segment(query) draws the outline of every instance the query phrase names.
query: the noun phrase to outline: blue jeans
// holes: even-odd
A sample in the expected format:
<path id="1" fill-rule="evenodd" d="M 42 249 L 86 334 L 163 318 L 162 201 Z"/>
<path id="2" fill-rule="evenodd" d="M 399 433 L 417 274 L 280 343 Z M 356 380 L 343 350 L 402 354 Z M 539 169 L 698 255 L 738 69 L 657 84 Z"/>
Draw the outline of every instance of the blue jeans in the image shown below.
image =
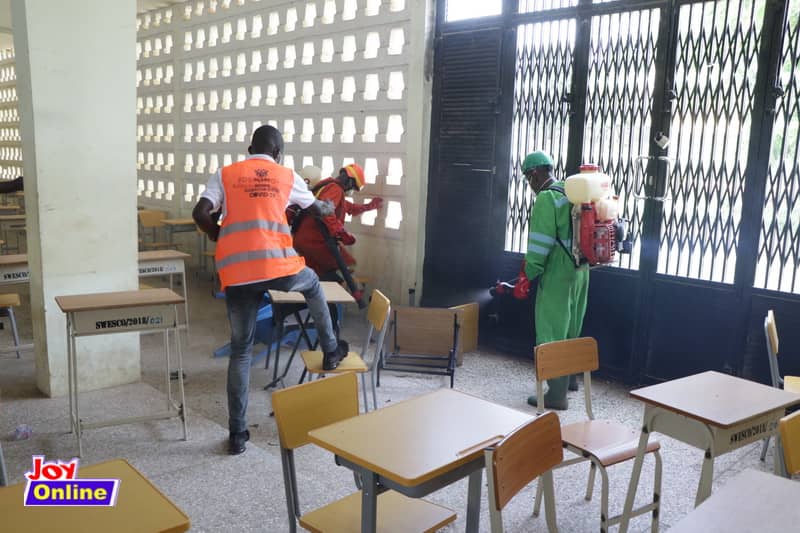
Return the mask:
<path id="1" fill-rule="evenodd" d="M 335 351 L 337 342 L 327 304 L 316 273 L 306 266 L 303 270 L 294 275 L 246 285 L 230 286 L 225 289 L 227 310 L 231 329 L 231 353 L 228 366 L 227 387 L 229 418 L 229 431 L 233 434 L 247 430 L 246 415 L 248 401 L 249 379 L 257 315 L 259 307 L 267 290 L 296 291 L 303 294 L 319 336 L 321 349 L 327 352 Z"/>

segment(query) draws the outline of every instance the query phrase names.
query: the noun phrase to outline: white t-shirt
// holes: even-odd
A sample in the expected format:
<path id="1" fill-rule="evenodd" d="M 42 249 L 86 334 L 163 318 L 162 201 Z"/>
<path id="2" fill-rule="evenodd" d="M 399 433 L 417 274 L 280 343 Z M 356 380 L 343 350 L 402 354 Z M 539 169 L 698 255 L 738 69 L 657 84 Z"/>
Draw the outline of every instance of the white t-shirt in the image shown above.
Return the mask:
<path id="1" fill-rule="evenodd" d="M 216 173 L 211 176 L 201 197 L 209 200 L 213 205 L 212 211 L 216 211 L 221 205 L 222 209 L 222 218 L 226 217 L 227 211 L 225 201 L 220 168 Z M 294 180 L 292 186 L 287 205 L 297 204 L 302 208 L 306 208 L 313 204 L 316 199 L 304 180 L 297 173 L 293 171 Z M 274 160 L 271 156 L 264 154 L 257 154 L 248 156 L 248 159 L 262 159 L 267 161 L 274 162 Z"/>

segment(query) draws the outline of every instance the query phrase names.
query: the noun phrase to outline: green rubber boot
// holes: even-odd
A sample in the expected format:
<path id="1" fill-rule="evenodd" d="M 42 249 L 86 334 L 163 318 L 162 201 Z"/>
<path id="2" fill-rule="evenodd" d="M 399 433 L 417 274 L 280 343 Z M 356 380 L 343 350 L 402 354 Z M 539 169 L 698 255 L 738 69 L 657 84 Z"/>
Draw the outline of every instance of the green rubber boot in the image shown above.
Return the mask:
<path id="1" fill-rule="evenodd" d="M 564 410 L 568 410 L 567 392 L 569 377 L 565 376 L 564 377 L 547 380 L 549 388 L 548 392 L 544 396 L 544 407 L 549 409 Z M 527 403 L 533 406 L 538 406 L 536 394 L 528 397 Z"/>
<path id="2" fill-rule="evenodd" d="M 569 376 L 569 381 L 568 390 L 571 391 L 578 391 L 578 381 L 577 379 L 578 375 L 574 374 Z"/>

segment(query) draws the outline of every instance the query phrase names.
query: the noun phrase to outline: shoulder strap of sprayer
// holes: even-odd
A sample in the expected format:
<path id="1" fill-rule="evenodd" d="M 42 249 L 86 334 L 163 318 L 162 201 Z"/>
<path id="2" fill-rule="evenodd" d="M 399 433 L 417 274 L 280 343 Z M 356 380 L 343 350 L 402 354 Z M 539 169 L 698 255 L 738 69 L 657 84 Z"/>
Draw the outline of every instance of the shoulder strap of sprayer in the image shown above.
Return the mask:
<path id="1" fill-rule="evenodd" d="M 557 231 L 557 217 L 556 219 L 556 240 L 560 246 L 564 251 L 573 264 L 575 264 L 576 268 L 579 267 L 571 251 L 560 238 Z M 556 185 L 551 185 L 541 190 L 544 190 L 542 191 L 551 190 L 559 193 L 566 198 L 566 194 L 564 188 Z M 574 238 L 573 233 L 573 227 L 571 222 L 572 216 L 570 213 L 570 218 L 569 231 L 571 239 Z"/>
<path id="2" fill-rule="evenodd" d="M 308 214 L 307 209 L 300 209 L 294 218 L 291 227 L 291 233 L 296 233 L 302 221 Z M 312 194 L 314 194 L 315 198 L 318 198 L 320 193 L 326 186 L 337 183 L 335 180 L 329 178 L 324 180 L 323 180 L 311 189 Z"/>

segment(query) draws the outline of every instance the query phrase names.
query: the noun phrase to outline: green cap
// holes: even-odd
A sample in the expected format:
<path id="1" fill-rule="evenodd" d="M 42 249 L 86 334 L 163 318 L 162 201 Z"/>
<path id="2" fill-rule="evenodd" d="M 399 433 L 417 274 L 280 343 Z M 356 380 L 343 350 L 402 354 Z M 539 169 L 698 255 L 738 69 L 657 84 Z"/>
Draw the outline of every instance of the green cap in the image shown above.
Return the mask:
<path id="1" fill-rule="evenodd" d="M 524 160 L 521 167 L 523 174 L 534 168 L 542 166 L 548 166 L 553 167 L 554 165 L 550 156 L 546 153 L 542 151 L 536 151 L 527 155 Z"/>

